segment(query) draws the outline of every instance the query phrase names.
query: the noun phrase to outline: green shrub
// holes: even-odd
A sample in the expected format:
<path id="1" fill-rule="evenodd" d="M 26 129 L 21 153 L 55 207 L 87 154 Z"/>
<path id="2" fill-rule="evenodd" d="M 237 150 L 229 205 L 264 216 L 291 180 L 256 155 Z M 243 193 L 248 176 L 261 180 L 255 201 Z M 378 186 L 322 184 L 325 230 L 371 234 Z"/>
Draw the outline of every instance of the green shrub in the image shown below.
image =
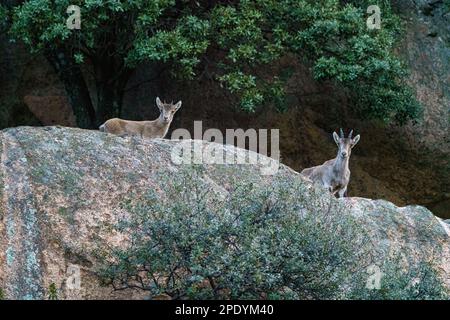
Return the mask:
<path id="1" fill-rule="evenodd" d="M 126 248 L 112 250 L 102 253 L 103 265 L 99 273 L 105 284 L 111 285 L 116 289 L 137 288 L 149 291 L 152 296 L 166 294 L 173 298 L 206 299 L 354 299 L 405 298 L 435 298 L 439 296 L 431 285 L 439 283 L 435 275 L 430 272 L 424 285 L 408 290 L 402 285 L 411 280 L 413 275 L 398 276 L 395 272 L 388 271 L 381 291 L 366 290 L 367 268 L 376 258 L 372 256 L 367 236 L 340 202 L 306 187 L 302 181 L 278 175 L 268 184 L 252 181 L 242 176 L 229 185 L 235 186 L 227 193 L 217 191 L 217 186 L 208 183 L 200 169 L 190 168 L 169 181 L 166 173 L 161 175 L 163 190 L 158 191 L 152 190 L 142 199 L 129 198 L 124 204 L 127 214 L 116 228 L 128 237 L 129 243 Z"/>
<path id="2" fill-rule="evenodd" d="M 450 0 L 444 0 L 444 6 L 447 11 L 450 11 Z"/>
<path id="3" fill-rule="evenodd" d="M 351 297 L 355 299 L 386 300 L 433 300 L 450 299 L 449 291 L 443 286 L 442 281 L 439 277 L 435 269 L 428 262 L 420 261 L 419 263 L 410 265 L 407 270 L 400 267 L 401 263 L 396 259 L 390 259 L 383 264 L 381 269 L 382 273 L 379 289 L 369 289 L 363 286 L 365 281 L 360 281 L 353 291 Z"/>
<path id="4" fill-rule="evenodd" d="M 58 300 L 58 291 L 55 283 L 51 283 L 48 290 L 48 300 Z"/>
<path id="5" fill-rule="evenodd" d="M 176 198 L 165 199 L 152 190 L 142 202 L 129 201 L 125 206 L 132 216 L 117 227 L 131 238 L 129 248 L 110 252 L 101 274 L 107 283 L 112 284 L 115 288 L 136 287 L 150 291 L 153 296 L 164 293 L 176 298 L 219 298 L 254 299 L 266 297 L 271 298 L 331 298 L 341 295 L 340 287 L 351 267 L 351 257 L 354 253 L 350 240 L 357 236 L 350 217 L 337 214 L 340 209 L 333 201 L 316 210 L 305 206 L 301 200 L 303 186 L 281 178 L 264 188 L 250 182 L 240 184 L 225 197 L 206 187 L 198 170 L 186 173 L 185 178 L 179 183 L 166 184 L 165 195 L 176 195 Z"/>

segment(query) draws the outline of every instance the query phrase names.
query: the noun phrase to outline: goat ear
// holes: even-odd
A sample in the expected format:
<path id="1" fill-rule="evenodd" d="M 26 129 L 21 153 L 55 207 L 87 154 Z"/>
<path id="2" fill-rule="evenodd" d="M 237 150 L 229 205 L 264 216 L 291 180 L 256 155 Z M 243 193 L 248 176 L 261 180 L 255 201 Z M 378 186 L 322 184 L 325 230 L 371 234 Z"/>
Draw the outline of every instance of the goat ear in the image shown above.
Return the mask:
<path id="1" fill-rule="evenodd" d="M 357 135 L 357 136 L 353 138 L 351 146 L 352 146 L 352 148 L 358 143 L 360 139 L 360 135 Z"/>
<path id="2" fill-rule="evenodd" d="M 175 105 L 175 111 L 176 111 L 181 107 L 182 103 L 181 99 L 180 101 L 178 101 Z"/>
<path id="3" fill-rule="evenodd" d="M 339 144 L 339 137 L 337 133 L 335 132 L 333 132 L 333 137 L 336 144 Z"/>
<path id="4" fill-rule="evenodd" d="M 158 96 L 156 99 L 156 103 L 157 107 L 161 110 L 163 109 L 163 105 L 160 99 L 159 98 Z"/>

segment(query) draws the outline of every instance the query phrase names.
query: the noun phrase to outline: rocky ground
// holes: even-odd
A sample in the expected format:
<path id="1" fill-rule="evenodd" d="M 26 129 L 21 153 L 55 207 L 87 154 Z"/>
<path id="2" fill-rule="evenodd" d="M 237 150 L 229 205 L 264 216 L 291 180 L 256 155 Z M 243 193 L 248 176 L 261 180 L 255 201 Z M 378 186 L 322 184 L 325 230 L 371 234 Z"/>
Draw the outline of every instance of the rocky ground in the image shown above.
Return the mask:
<path id="1" fill-rule="evenodd" d="M 112 246 L 121 246 L 125 237 L 112 227 L 124 213 L 122 202 L 128 196 L 140 197 L 150 189 L 158 189 L 162 182 L 157 178 L 160 173 L 170 176 L 169 184 L 180 179 L 180 166 L 172 162 L 171 153 L 179 141 L 162 140 L 142 141 L 118 137 L 96 131 L 57 127 L 20 127 L 0 131 L 0 287 L 6 298 L 21 299 L 45 299 L 55 289 L 59 299 L 135 299 L 144 298 L 146 294 L 131 289 L 119 292 L 101 285 L 95 273 L 99 265 L 94 252 Z M 320 197 L 328 201 L 341 201 L 346 207 L 345 213 L 354 216 L 369 234 L 373 250 L 379 252 L 381 260 L 392 254 L 400 254 L 406 250 L 413 253 L 410 258 L 416 261 L 430 261 L 438 271 L 440 280 L 445 287 L 450 288 L 450 226 L 422 206 L 398 207 L 388 201 L 354 197 L 339 200 L 331 198 L 328 193 L 322 191 Z M 205 174 L 204 183 L 226 192 L 226 185 L 247 176 L 258 183 L 270 183 L 275 176 L 262 176 L 259 165 L 212 165 L 203 165 Z M 299 174 L 282 164 L 277 175 L 283 175 L 315 190 L 311 182 L 302 179 Z M 223 146 L 225 152 L 245 156 L 248 151 Z M 80 271 L 81 281 L 78 286 L 72 282 L 76 270 Z"/>

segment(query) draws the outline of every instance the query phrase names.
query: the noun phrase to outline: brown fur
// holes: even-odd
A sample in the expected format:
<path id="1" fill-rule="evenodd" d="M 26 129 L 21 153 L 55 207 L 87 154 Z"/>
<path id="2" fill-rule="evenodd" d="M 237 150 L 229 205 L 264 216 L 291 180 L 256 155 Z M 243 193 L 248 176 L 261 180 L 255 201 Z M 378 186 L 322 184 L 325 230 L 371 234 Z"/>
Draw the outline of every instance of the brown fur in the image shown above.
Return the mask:
<path id="1" fill-rule="evenodd" d="M 181 106 L 181 101 L 175 104 L 162 103 L 157 97 L 156 103 L 161 112 L 159 117 L 155 120 L 151 121 L 133 121 L 116 118 L 107 120 L 104 124 L 99 127 L 99 130 L 105 132 L 121 136 L 136 136 L 145 139 L 164 138 L 167 133 L 175 113 Z"/>
<path id="2" fill-rule="evenodd" d="M 347 187 L 350 180 L 349 159 L 351 154 L 351 150 L 358 142 L 361 136 L 357 135 L 354 139 L 351 138 L 352 131 L 348 138 L 344 138 L 342 132 L 340 137 L 335 133 L 333 133 L 333 137 L 338 147 L 338 153 L 335 159 L 328 160 L 321 165 L 305 169 L 300 173 L 304 176 L 321 185 L 335 195 L 342 197 L 346 196 Z"/>

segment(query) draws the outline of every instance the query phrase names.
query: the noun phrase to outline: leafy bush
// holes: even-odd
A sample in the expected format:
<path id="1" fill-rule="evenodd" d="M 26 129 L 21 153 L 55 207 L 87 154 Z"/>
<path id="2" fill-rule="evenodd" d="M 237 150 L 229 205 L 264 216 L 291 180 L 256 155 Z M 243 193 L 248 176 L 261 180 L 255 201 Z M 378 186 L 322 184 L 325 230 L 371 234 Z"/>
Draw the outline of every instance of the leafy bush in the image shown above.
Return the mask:
<path id="1" fill-rule="evenodd" d="M 165 195 L 177 195 L 175 199 L 163 199 L 154 191 L 150 191 L 146 199 L 139 202 L 130 201 L 124 206 L 130 214 L 129 218 L 121 222 L 117 229 L 129 235 L 130 245 L 124 250 L 113 250 L 106 258 L 108 262 L 101 272 L 105 281 L 117 288 L 136 287 L 150 291 L 153 296 L 164 293 L 176 298 L 219 298 L 254 299 L 266 297 L 271 298 L 332 298 L 340 295 L 340 286 L 350 268 L 350 259 L 354 254 L 350 239 L 355 239 L 356 235 L 350 217 L 338 214 L 340 209 L 335 202 L 326 203 L 319 209 L 306 208 L 301 200 L 304 186 L 281 179 L 275 182 L 275 186 L 258 187 L 250 182 L 240 184 L 225 197 L 210 188 L 204 189 L 205 185 L 200 172 L 193 170 L 179 183 L 166 184 Z"/>
<path id="2" fill-rule="evenodd" d="M 400 267 L 401 264 L 398 259 L 391 258 L 386 261 L 381 269 L 382 275 L 379 289 L 369 289 L 364 286 L 364 281 L 360 281 L 356 287 L 352 291 L 351 297 L 357 299 L 384 300 L 438 300 L 450 298 L 449 292 L 445 288 L 435 269 L 429 263 L 422 261 L 415 265 L 411 264 L 406 271 Z"/>
<path id="3" fill-rule="evenodd" d="M 444 0 L 444 5 L 446 10 L 449 11 L 450 11 L 450 0 Z"/>
<path id="4" fill-rule="evenodd" d="M 55 283 L 51 283 L 48 290 L 48 300 L 58 300 L 58 290 Z"/>
<path id="5" fill-rule="evenodd" d="M 373 259 L 366 243 L 369 238 L 337 200 L 318 194 L 312 189 L 306 191 L 303 182 L 278 176 L 267 186 L 240 178 L 227 195 L 208 184 L 200 169 L 190 168 L 180 178 L 169 182 L 166 174 L 161 175 L 163 189 L 161 193 L 151 190 L 144 199 L 129 199 L 123 204 L 127 214 L 116 228 L 128 237 L 129 242 L 126 248 L 112 248 L 101 255 L 103 266 L 99 272 L 105 284 L 112 285 L 116 290 L 135 288 L 149 291 L 152 297 L 165 294 L 173 298 L 206 299 L 341 299 L 348 298 L 361 299 L 398 298 L 438 298 L 438 281 L 434 274 L 427 275 L 426 285 L 406 290 L 404 284 L 412 279 L 411 273 L 400 277 L 389 268 L 381 291 L 368 291 L 365 287 L 367 276 L 367 267 Z"/>
<path id="6" fill-rule="evenodd" d="M 286 55 L 311 64 L 317 80 L 331 80 L 351 94 L 354 107 L 361 117 L 403 122 L 420 117 L 420 107 L 409 87 L 405 83 L 405 68 L 393 52 L 401 30 L 401 19 L 394 14 L 388 0 L 361 1 L 263 0 L 193 2 L 168 0 L 136 1 L 57 0 L 53 1 L 35 0 L 15 5 L 10 8 L 10 35 L 28 45 L 32 51 L 43 51 L 51 61 L 65 57 L 64 64 L 71 70 L 79 68 L 79 64 L 92 65 L 92 70 L 98 82 L 109 84 L 102 90 L 98 90 L 101 111 L 97 110 L 98 119 L 119 112 L 123 101 L 116 93 L 124 90 L 132 71 L 146 61 L 161 69 L 170 68 L 173 75 L 190 79 L 205 72 L 206 64 L 214 71 L 213 78 L 238 97 L 242 108 L 250 112 L 267 102 L 281 103 L 284 95 L 283 78 L 270 67 Z M 68 4 L 79 5 L 82 11 L 82 29 L 71 31 L 65 27 Z M 368 5 L 379 4 L 382 14 L 382 26 L 380 30 L 368 30 L 366 23 Z M 82 102 L 85 107 L 72 103 L 73 108 L 80 111 L 79 115 L 95 112 L 83 91 L 73 90 L 67 93 Z M 67 85 L 77 82 L 83 90 L 81 72 L 70 74 L 63 72 L 60 79 Z"/>

